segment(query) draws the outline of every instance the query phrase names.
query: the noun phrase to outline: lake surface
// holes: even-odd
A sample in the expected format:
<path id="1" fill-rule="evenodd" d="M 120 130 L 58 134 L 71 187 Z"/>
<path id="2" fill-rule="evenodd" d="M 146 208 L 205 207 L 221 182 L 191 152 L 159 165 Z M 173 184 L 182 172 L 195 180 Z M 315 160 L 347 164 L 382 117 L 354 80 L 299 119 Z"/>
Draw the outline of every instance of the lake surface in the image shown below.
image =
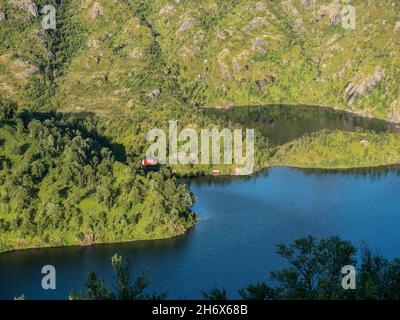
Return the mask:
<path id="1" fill-rule="evenodd" d="M 231 107 L 226 109 L 218 108 L 211 108 L 203 110 L 206 115 L 212 118 L 222 119 L 226 124 L 230 122 L 240 124 L 246 128 L 253 128 L 269 139 L 270 143 L 275 146 L 284 144 L 302 136 L 325 129 L 332 130 L 354 131 L 360 128 L 377 132 L 396 132 L 400 131 L 400 127 L 394 124 L 382 120 L 358 116 L 344 111 L 319 106 L 297 105 L 265 105 L 267 106 Z"/>
<path id="2" fill-rule="evenodd" d="M 269 272 L 285 266 L 285 262 L 275 254 L 275 246 L 279 243 L 288 243 L 300 237 L 311 235 L 321 238 L 336 235 L 353 242 L 354 246 L 360 246 L 363 240 L 389 258 L 400 256 L 400 178 L 398 169 L 362 170 L 350 172 L 306 171 L 287 168 L 273 168 L 255 177 L 249 178 L 200 178 L 191 181 L 191 190 L 196 194 L 197 200 L 194 209 L 201 217 L 194 229 L 178 239 L 157 241 L 104 245 L 83 248 L 79 247 L 22 251 L 0 255 L 0 299 L 9 299 L 22 294 L 31 299 L 65 299 L 70 291 L 81 289 L 88 271 L 93 270 L 104 276 L 108 283 L 112 283 L 110 258 L 116 252 L 131 260 L 136 270 L 148 269 L 152 282 L 151 291 L 169 291 L 168 298 L 201 298 L 202 291 L 209 290 L 216 286 L 227 288 L 229 298 L 238 298 L 237 290 L 250 283 L 267 279 Z M 55 265 L 57 272 L 57 289 L 53 291 L 41 290 L 41 267 L 48 264 Z"/>

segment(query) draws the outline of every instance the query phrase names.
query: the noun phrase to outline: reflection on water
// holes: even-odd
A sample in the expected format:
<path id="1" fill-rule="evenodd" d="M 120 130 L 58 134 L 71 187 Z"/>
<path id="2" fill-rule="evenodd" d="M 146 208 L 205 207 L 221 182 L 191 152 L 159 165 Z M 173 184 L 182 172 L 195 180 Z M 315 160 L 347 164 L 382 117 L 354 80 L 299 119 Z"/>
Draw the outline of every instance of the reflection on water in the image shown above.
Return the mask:
<path id="1" fill-rule="evenodd" d="M 146 265 L 139 269 L 143 271 L 149 271 L 158 265 L 163 258 L 173 254 L 178 254 L 184 247 L 191 235 L 190 231 L 183 236 L 171 239 L 95 245 L 88 247 L 47 248 L 17 251 L 0 254 L 0 299 L 8 299 L 23 294 L 30 299 L 48 298 L 53 299 L 65 299 L 70 292 L 83 289 L 85 277 L 89 271 L 95 271 L 103 275 L 111 282 L 110 276 L 112 272 L 111 263 L 111 256 L 117 253 L 136 263 L 138 261 L 146 261 Z M 62 290 L 48 291 L 42 290 L 40 285 L 42 276 L 40 272 L 43 265 L 52 265 L 56 267 L 57 275 L 57 285 Z"/>
<path id="2" fill-rule="evenodd" d="M 323 176 L 330 175 L 359 176 L 378 179 L 389 174 L 400 176 L 400 165 L 387 165 L 389 166 L 366 167 L 360 168 L 338 169 L 329 169 L 307 168 L 291 168 L 302 172 L 306 175 L 312 175 Z M 255 180 L 261 177 L 267 177 L 270 169 L 271 171 L 275 168 L 268 168 L 257 172 L 251 176 L 204 176 L 188 179 L 181 179 L 182 183 L 185 183 L 191 186 L 198 185 L 206 185 L 210 186 L 215 185 L 228 185 L 233 182 L 242 181 L 242 182 Z"/>
<path id="3" fill-rule="evenodd" d="M 281 145 L 307 134 L 325 129 L 330 130 L 337 129 L 347 131 L 354 131 L 358 128 L 380 132 L 400 132 L 399 126 L 382 120 L 367 118 L 355 115 L 348 112 L 317 106 L 295 105 L 267 105 L 265 106 L 245 106 L 222 109 L 211 108 L 203 110 L 204 114 L 215 119 L 221 119 L 226 123 L 238 123 L 247 128 L 253 128 L 269 139 L 272 145 Z"/>
<path id="4" fill-rule="evenodd" d="M 312 171 L 287 168 L 271 168 L 252 178 L 235 177 L 197 178 L 189 181 L 191 189 L 196 195 L 195 211 L 201 218 L 194 228 L 184 236 L 176 239 L 83 247 L 30 250 L 0 255 L 0 298 L 5 299 L 24 294 L 31 299 L 64 299 L 72 290 L 81 290 L 87 273 L 92 269 L 102 275 L 108 283 L 112 284 L 111 256 L 117 252 L 132 261 L 136 272 L 147 269 L 152 283 L 150 290 L 158 292 L 168 291 L 168 298 L 202 298 L 201 293 L 214 287 L 227 288 L 230 298 L 238 298 L 237 289 L 250 283 L 267 279 L 269 272 L 284 267 L 284 261 L 275 254 L 276 244 L 290 242 L 298 238 L 310 235 L 320 238 L 337 235 L 359 246 L 363 240 L 389 258 L 400 256 L 400 238 L 397 233 L 400 228 L 400 192 L 399 167 L 334 172 L 325 170 Z M 41 267 L 46 264 L 55 265 L 57 272 L 57 291 L 45 291 L 41 289 Z"/>

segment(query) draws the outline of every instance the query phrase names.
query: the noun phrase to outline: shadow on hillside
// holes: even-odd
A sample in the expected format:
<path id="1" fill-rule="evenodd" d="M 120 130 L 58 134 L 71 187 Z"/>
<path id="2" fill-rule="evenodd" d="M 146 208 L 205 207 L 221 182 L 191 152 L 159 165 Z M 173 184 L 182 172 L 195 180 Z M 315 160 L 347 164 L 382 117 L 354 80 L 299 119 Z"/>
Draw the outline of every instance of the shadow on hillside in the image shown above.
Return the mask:
<path id="1" fill-rule="evenodd" d="M 49 112 L 35 112 L 25 111 L 18 115 L 26 125 L 34 119 L 42 122 L 49 121 L 58 121 L 57 126 L 61 129 L 74 129 L 79 130 L 84 138 L 90 138 L 97 142 L 101 147 L 105 147 L 111 150 L 116 160 L 120 162 L 126 162 L 127 159 L 125 146 L 114 142 L 109 138 L 98 133 L 97 126 L 99 119 L 95 113 L 89 112 L 71 113 Z"/>

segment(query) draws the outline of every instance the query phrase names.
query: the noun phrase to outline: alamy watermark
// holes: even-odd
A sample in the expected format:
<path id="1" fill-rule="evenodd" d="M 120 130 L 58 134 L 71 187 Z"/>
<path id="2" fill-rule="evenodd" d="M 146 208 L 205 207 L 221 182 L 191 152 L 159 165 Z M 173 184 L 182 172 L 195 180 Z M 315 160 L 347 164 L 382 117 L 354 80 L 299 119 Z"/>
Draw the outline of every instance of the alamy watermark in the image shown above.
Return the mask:
<path id="1" fill-rule="evenodd" d="M 341 16 L 342 27 L 347 30 L 351 29 L 352 30 L 356 29 L 356 11 L 355 7 L 349 4 L 345 4 L 342 9 Z"/>
<path id="2" fill-rule="evenodd" d="M 163 129 L 155 128 L 149 131 L 146 135 L 146 141 L 151 142 L 155 141 L 147 150 L 146 157 L 155 157 L 160 164 L 168 164 L 173 165 L 180 164 L 184 165 L 195 164 L 213 164 L 236 165 L 235 175 L 251 175 L 254 170 L 254 154 L 255 134 L 254 129 L 245 129 L 245 154 L 243 154 L 243 129 L 231 129 L 225 128 L 219 131 L 217 128 L 209 129 L 201 129 L 199 133 L 196 129 L 186 127 L 178 133 L 178 120 L 169 121 L 169 130 L 167 134 Z M 221 157 L 221 143 L 223 140 L 223 157 Z"/>
<path id="3" fill-rule="evenodd" d="M 345 290 L 350 290 L 348 289 L 355 290 L 356 288 L 356 270 L 354 266 L 350 265 L 345 265 L 347 266 L 343 266 L 341 271 L 343 275 L 345 275 L 342 280 L 342 288 Z"/>
<path id="4" fill-rule="evenodd" d="M 56 10 L 54 6 L 50 5 L 46 5 L 41 9 L 41 13 L 44 14 L 41 24 L 43 29 L 46 30 L 55 30 L 56 28 Z"/>
<path id="5" fill-rule="evenodd" d="M 41 271 L 42 274 L 46 274 L 45 275 L 42 279 L 41 285 L 44 290 L 55 290 L 56 288 L 56 270 L 54 266 L 50 265 L 44 265 Z"/>

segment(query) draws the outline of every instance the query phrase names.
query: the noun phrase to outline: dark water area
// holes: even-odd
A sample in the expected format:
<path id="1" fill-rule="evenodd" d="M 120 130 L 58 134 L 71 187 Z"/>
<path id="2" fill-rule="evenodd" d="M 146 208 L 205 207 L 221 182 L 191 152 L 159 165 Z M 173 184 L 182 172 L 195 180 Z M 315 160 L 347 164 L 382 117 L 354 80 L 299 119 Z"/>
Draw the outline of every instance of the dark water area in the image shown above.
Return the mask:
<path id="1" fill-rule="evenodd" d="M 0 255 L 0 299 L 9 299 L 22 294 L 31 299 L 65 299 L 72 290 L 82 290 L 86 274 L 92 270 L 98 272 L 109 284 L 113 286 L 111 256 L 117 253 L 132 261 L 135 274 L 140 270 L 147 270 L 152 283 L 149 290 L 158 292 L 168 291 L 168 298 L 202 298 L 202 292 L 216 287 L 227 288 L 229 298 L 238 298 L 237 290 L 249 283 L 266 280 L 270 272 L 286 266 L 285 261 L 275 254 L 276 243 L 289 243 L 298 238 L 310 235 L 321 238 L 337 235 L 359 247 L 363 240 L 388 258 L 400 257 L 400 185 L 399 168 L 384 168 L 344 171 L 304 170 L 285 168 L 273 168 L 250 178 L 198 178 L 189 181 L 190 187 L 196 196 L 195 212 L 200 216 L 200 220 L 193 229 L 184 236 L 176 239 L 79 247 L 43 249 L 13 252 Z M 57 272 L 57 290 L 49 291 L 41 289 L 42 265 L 53 265 Z"/>
<path id="2" fill-rule="evenodd" d="M 400 132 L 400 127 L 394 124 L 382 120 L 358 116 L 347 112 L 324 107 L 300 105 L 268 105 L 264 106 L 249 106 L 231 107 L 226 109 L 218 108 L 211 108 L 203 110 L 204 114 L 212 118 L 221 120 L 225 123 L 237 123 L 246 128 L 254 129 L 269 139 L 271 145 L 281 145 L 291 141 L 304 135 L 323 130 L 333 130 L 354 131 L 360 128 L 377 132 Z"/>

